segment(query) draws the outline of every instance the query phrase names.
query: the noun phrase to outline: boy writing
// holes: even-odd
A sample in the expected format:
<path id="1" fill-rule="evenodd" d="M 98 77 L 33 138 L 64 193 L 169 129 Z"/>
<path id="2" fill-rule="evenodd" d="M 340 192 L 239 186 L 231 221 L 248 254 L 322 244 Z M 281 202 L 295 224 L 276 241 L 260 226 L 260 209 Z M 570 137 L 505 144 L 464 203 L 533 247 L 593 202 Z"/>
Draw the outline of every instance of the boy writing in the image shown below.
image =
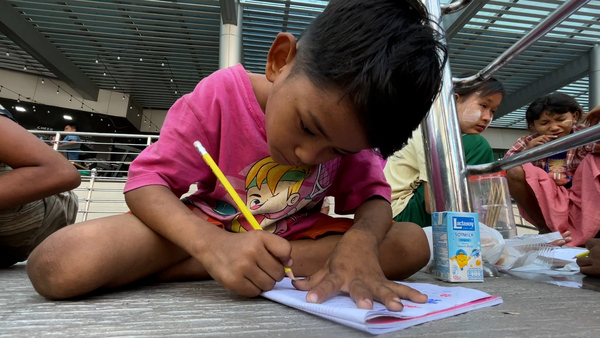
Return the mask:
<path id="1" fill-rule="evenodd" d="M 427 263 L 429 252 L 425 233 L 413 223 L 391 223 L 390 189 L 385 180 L 374 147 L 385 156 L 400 148 L 425 116 L 439 90 L 446 53 L 432 29 L 425 8 L 418 0 L 406 1 L 331 1 L 323 13 L 312 22 L 298 42 L 291 34 L 279 33 L 268 52 L 265 75 L 247 73 L 241 65 L 221 70 L 201 81 L 195 90 L 181 99 L 169 110 L 159 141 L 144 151 L 132 164 L 124 195 L 132 213 L 80 223 L 47 239 L 29 258 L 28 273 L 36 291 L 49 298 L 65 298 L 85 294 L 97 289 L 120 286 L 148 276 L 163 280 L 211 278 L 241 295 L 256 296 L 284 277 L 283 265 L 290 266 L 296 275 L 309 277 L 293 285 L 308 292 L 308 302 L 321 302 L 340 291 L 348 293 L 360 308 L 371 308 L 375 299 L 393 310 L 402 310 L 401 297 L 424 303 L 426 295 L 387 280 L 407 277 Z M 231 232 L 235 218 L 238 230 L 244 228 L 243 216 L 193 147 L 194 140 L 200 140 L 253 212 L 276 209 L 261 216 L 278 231 L 249 231 Z M 335 219 L 319 212 L 324 196 L 335 196 L 337 213 L 355 213 L 354 219 Z M 260 161 L 281 166 L 281 175 L 253 172 Z M 196 181 L 199 189 L 182 204 L 180 196 Z M 400 113 L 398 106 L 406 110 L 401 127 L 388 123 Z M 295 198 L 271 198 L 291 191 Z"/>

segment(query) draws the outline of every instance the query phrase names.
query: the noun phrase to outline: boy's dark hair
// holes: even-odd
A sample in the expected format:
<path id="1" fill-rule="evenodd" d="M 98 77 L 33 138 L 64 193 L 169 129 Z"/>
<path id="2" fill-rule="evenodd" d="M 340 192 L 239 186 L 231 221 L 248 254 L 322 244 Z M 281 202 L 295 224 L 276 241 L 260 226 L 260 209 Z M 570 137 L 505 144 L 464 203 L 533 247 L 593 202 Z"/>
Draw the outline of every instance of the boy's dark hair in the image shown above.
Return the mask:
<path id="1" fill-rule="evenodd" d="M 363 125 L 371 147 L 378 148 L 384 158 L 403 146 L 428 112 L 441 87 L 443 70 L 447 57 L 447 51 L 433 25 L 423 4 L 418 0 L 377 1 L 371 0 L 331 0 L 325 9 L 306 29 L 300 37 L 291 75 L 304 73 L 314 85 L 320 88 L 340 90 L 351 99 L 359 120 Z"/>
<path id="2" fill-rule="evenodd" d="M 526 112 L 526 120 L 529 127 L 533 125 L 534 121 L 539 119 L 544 112 L 551 114 L 564 114 L 569 112 L 574 113 L 578 112 L 578 120 L 583 114 L 583 110 L 576 100 L 572 97 L 566 94 L 554 92 L 533 101 L 527 109 Z"/>
<path id="3" fill-rule="evenodd" d="M 73 123 L 68 123 L 70 124 L 65 125 L 76 130 L 77 129 L 77 125 Z"/>
<path id="4" fill-rule="evenodd" d="M 503 84 L 494 77 L 490 77 L 490 78 L 475 85 L 471 86 L 464 86 L 454 85 L 454 92 L 462 97 L 467 98 L 472 94 L 477 93 L 481 97 L 483 97 L 497 93 L 500 93 L 504 98 L 505 94 L 505 90 Z M 478 73 L 476 72 L 467 72 L 459 75 L 458 78 L 464 78 L 472 76 Z"/>

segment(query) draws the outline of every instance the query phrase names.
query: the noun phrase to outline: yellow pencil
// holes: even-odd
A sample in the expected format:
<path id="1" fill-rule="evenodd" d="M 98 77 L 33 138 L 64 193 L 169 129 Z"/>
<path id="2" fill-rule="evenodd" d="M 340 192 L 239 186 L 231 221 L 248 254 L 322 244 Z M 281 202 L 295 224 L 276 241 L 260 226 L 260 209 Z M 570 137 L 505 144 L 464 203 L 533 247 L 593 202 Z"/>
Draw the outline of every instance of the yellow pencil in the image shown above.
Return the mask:
<path id="1" fill-rule="evenodd" d="M 584 252 L 582 252 L 576 255 L 575 257 L 578 258 L 588 257 L 589 253 L 589 251 L 587 250 Z"/>
<path id="2" fill-rule="evenodd" d="M 250 211 L 234 189 L 210 155 L 202 145 L 200 141 L 195 141 L 194 144 L 195 148 L 199 151 L 205 161 L 219 180 L 247 220 L 255 230 L 262 230 L 262 228 L 251 213 Z M 285 273 L 290 279 L 295 280 L 292 270 L 288 267 L 284 267 Z"/>

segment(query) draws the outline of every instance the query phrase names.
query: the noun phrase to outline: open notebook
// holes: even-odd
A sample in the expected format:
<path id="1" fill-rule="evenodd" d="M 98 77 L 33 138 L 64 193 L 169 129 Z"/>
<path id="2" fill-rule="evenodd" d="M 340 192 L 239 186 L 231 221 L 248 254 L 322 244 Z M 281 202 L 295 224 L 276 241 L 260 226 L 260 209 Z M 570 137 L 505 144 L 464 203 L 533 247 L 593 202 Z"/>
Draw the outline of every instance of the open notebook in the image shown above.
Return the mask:
<path id="1" fill-rule="evenodd" d="M 424 304 L 414 303 L 403 299 L 404 309 L 400 312 L 388 311 L 383 304 L 375 302 L 372 310 L 357 309 L 353 300 L 345 295 L 338 295 L 321 304 L 307 303 L 305 299 L 307 292 L 298 290 L 293 287 L 290 280 L 286 278 L 274 286 L 271 291 L 263 292 L 262 296 L 272 300 L 351 327 L 374 334 L 381 334 L 406 328 L 415 325 L 435 320 L 502 303 L 502 298 L 493 296 L 478 290 L 453 286 L 441 286 L 419 283 L 402 283 L 428 295 L 428 302 Z"/>

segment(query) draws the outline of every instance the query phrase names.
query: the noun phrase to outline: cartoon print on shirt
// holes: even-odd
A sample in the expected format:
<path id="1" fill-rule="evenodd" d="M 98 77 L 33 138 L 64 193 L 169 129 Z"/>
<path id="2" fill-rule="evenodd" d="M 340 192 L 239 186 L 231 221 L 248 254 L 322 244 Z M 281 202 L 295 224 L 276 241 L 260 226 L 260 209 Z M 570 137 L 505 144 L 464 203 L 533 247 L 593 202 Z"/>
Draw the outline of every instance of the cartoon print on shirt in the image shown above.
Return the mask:
<path id="1" fill-rule="evenodd" d="M 287 166 L 278 164 L 270 157 L 266 157 L 241 170 L 239 176 L 227 177 L 237 191 L 245 190 L 246 194 L 240 194 L 249 209 L 263 229 L 281 236 L 291 229 L 290 226 L 311 215 L 309 211 L 319 204 L 332 184 L 342 159 L 338 158 L 316 166 Z M 212 213 L 230 218 L 229 225 L 225 227 L 234 232 L 244 232 L 252 230 L 252 226 L 245 219 L 235 206 L 224 200 L 219 200 L 211 206 Z M 299 212 L 302 208 L 306 212 Z"/>
<path id="2" fill-rule="evenodd" d="M 246 204 L 263 229 L 279 235 L 287 230 L 287 223 L 283 218 L 287 215 L 292 214 L 306 206 L 312 199 L 310 195 L 301 200 L 300 196 L 305 195 L 300 193 L 300 189 L 308 189 L 303 186 L 305 180 L 314 172 L 314 167 L 306 165 L 302 166 L 284 166 L 273 161 L 271 157 L 266 157 L 254 164 L 249 170 L 245 180 Z M 232 222 L 232 231 L 242 231 L 251 229 L 250 225 L 236 217 Z"/>

